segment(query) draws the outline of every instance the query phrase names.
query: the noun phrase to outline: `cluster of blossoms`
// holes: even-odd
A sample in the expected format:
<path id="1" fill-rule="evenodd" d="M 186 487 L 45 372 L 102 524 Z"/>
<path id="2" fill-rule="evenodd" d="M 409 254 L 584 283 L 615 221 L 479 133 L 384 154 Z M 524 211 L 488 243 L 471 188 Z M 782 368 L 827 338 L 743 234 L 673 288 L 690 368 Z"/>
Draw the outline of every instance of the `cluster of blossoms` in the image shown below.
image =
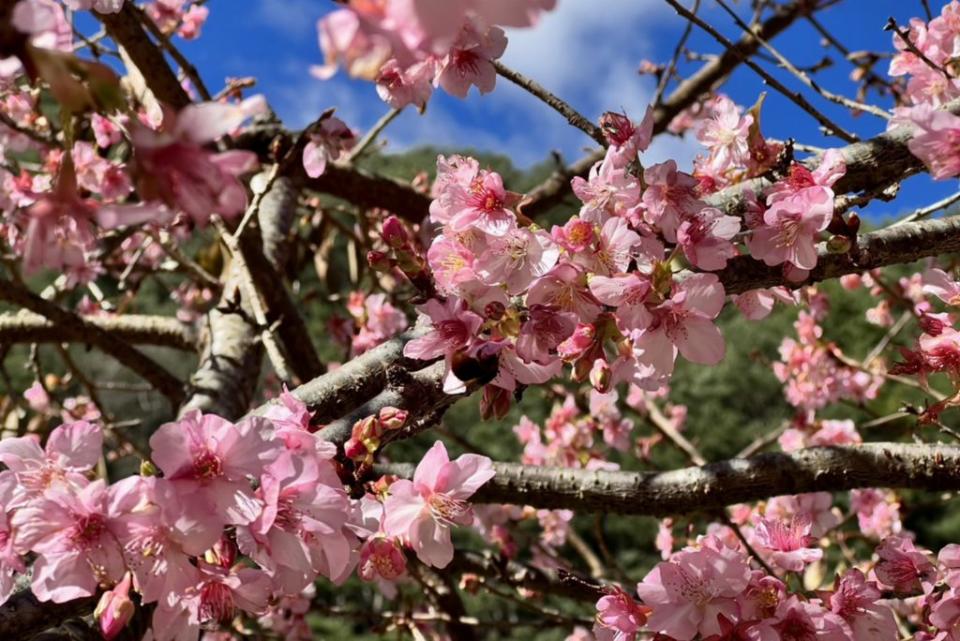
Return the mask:
<path id="1" fill-rule="evenodd" d="M 797 339 L 785 337 L 780 346 L 780 361 L 773 363 L 773 372 L 784 385 L 784 391 L 788 402 L 799 410 L 810 413 L 841 400 L 861 402 L 875 398 L 883 380 L 881 376 L 848 366 L 837 357 L 842 354 L 836 345 L 823 339 L 823 331 L 814 314 L 802 310 L 794 324 L 797 331 Z"/>
<path id="2" fill-rule="evenodd" d="M 716 641 L 737 639 L 791 641 L 826 639 L 833 641 L 894 641 L 899 638 L 898 617 L 919 629 L 913 638 L 927 641 L 955 639 L 956 624 L 960 616 L 957 574 L 960 546 L 947 545 L 935 559 L 930 552 L 917 548 L 908 537 L 889 536 L 879 544 L 871 561 L 838 574 L 832 588 L 811 593 L 791 590 L 785 575 L 802 570 L 820 559 L 823 551 L 816 546 L 816 534 L 822 527 L 802 513 L 786 519 L 759 519 L 754 531 L 757 548 L 782 574 L 776 575 L 752 568 L 748 553 L 737 540 L 715 534 L 701 537 L 656 566 L 635 588 L 639 601 L 619 588 L 599 600 L 593 634 L 598 641 L 633 641 L 645 633 L 655 633 L 657 639 L 683 641 L 698 639 Z M 592 638 L 584 629 L 572 634 L 567 640 Z"/>
<path id="3" fill-rule="evenodd" d="M 908 124 L 917 128 L 917 134 L 907 143 L 911 152 L 925 162 L 933 178 L 940 180 L 960 176 L 960 155 L 957 151 L 957 141 L 960 137 L 960 117 L 939 108 L 960 96 L 960 70 L 956 63 L 960 53 L 960 2 L 953 0 L 944 5 L 940 15 L 927 22 L 919 18 L 912 18 L 908 29 L 893 35 L 893 43 L 898 52 L 890 61 L 889 74 L 895 77 L 909 77 L 903 97 L 906 106 L 897 109 L 897 117 L 891 120 L 891 125 Z"/>
<path id="4" fill-rule="evenodd" d="M 141 604 L 156 603 L 152 636 L 155 641 L 197 639 L 200 630 L 229 624 L 242 612 L 281 624 L 287 601 L 297 601 L 319 575 L 341 583 L 357 568 L 363 578 L 405 566 L 403 547 L 409 544 L 421 560 L 441 568 L 452 559 L 451 527 L 474 523 L 467 499 L 494 474 L 489 459 L 469 454 L 451 462 L 442 444 L 437 442 L 418 467 L 413 479 L 377 483 L 378 492 L 351 501 L 332 461 L 337 448 L 315 435 L 306 406 L 286 393 L 262 415 L 234 423 L 195 411 L 160 427 L 150 439 L 151 459 L 140 474 L 110 484 L 93 474 L 102 453 L 102 429 L 86 421 L 65 423 L 51 432 L 43 448 L 34 436 L 0 440 L 0 461 L 8 468 L 0 474 L 0 601 L 8 599 L 18 574 L 26 571 L 26 554 L 35 555 L 31 588 L 39 600 L 60 603 L 104 591 L 97 613 L 104 636 L 111 639 L 123 629 L 133 612 L 130 591 L 138 592 Z"/>
<path id="5" fill-rule="evenodd" d="M 353 76 L 375 81 L 380 97 L 396 109 L 412 104 L 423 110 L 435 86 L 453 95 L 465 98 L 470 87 L 475 85 L 481 93 L 489 93 L 495 87 L 496 73 L 492 62 L 502 56 L 508 41 L 502 27 L 526 27 L 534 25 L 542 12 L 553 9 L 557 0 L 519 0 L 512 2 L 489 2 L 478 0 L 434 0 L 426 2 L 410 2 L 403 0 L 387 0 L 383 2 L 363 2 L 354 0 L 320 20 L 318 27 L 320 44 L 326 59 L 325 65 L 313 68 L 315 75 L 326 80 L 342 65 Z"/>
<path id="6" fill-rule="evenodd" d="M 346 307 L 351 319 L 335 317 L 330 320 L 329 325 L 333 339 L 348 348 L 350 356 L 356 356 L 387 340 L 407 328 L 408 322 L 406 315 L 389 301 L 386 295 L 381 293 L 368 295 L 357 291 L 349 293 Z"/>
<path id="7" fill-rule="evenodd" d="M 463 392 L 467 384 L 457 377 L 458 365 L 466 360 L 497 360 L 497 374 L 483 391 L 486 413 L 501 416 L 509 405 L 511 394 L 527 385 L 541 384 L 559 374 L 564 363 L 572 364 L 574 381 L 589 381 L 598 392 L 606 392 L 622 381 L 655 392 L 669 380 L 678 353 L 694 363 L 715 364 L 724 357 L 724 341 L 714 322 L 725 303 L 724 287 L 713 271 L 721 270 L 745 248 L 768 265 L 782 265 L 788 279 L 802 280 L 817 263 L 816 240 L 834 218 L 832 185 L 846 172 L 841 154 L 829 151 L 814 170 L 794 162 L 785 178 L 769 189 L 765 206 L 748 196 L 747 233 L 741 237 L 741 219 L 709 206 L 703 199 L 718 181 L 683 173 L 672 160 L 642 168 L 639 156 L 650 143 L 653 121 L 650 110 L 639 124 L 620 114 L 607 113 L 600 121 L 610 147 L 586 178 L 574 177 L 571 187 L 582 203 L 580 211 L 561 226 L 543 229 L 522 215 L 521 195 L 507 191 L 499 174 L 481 168 L 473 158 L 440 156 L 429 219 L 441 227 L 425 254 L 436 288 L 415 286 L 431 299 L 419 308 L 434 332 L 407 345 L 405 355 L 426 360 L 444 357 L 447 364 L 446 391 Z M 740 115 L 736 105 L 724 98 L 699 133 L 708 146 L 710 166 L 724 168 L 717 176 L 748 171 L 752 115 Z M 763 318 L 777 300 L 794 301 L 783 288 L 745 292 L 736 302 L 749 318 Z"/>

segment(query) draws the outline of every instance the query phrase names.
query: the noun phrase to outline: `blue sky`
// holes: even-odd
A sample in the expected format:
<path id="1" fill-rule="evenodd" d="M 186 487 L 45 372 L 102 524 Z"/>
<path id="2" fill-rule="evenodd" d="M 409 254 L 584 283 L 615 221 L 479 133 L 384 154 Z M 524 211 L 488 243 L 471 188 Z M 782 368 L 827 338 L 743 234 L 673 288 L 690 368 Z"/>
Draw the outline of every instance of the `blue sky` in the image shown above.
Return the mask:
<path id="1" fill-rule="evenodd" d="M 534 29 L 510 31 L 505 63 L 542 83 L 592 119 L 606 110 L 624 109 L 639 118 L 653 93 L 652 80 L 636 75 L 639 60 L 667 61 L 685 23 L 661 0 L 558 0 L 558 7 Z M 311 77 L 309 67 L 322 61 L 316 34 L 316 20 L 336 7 L 332 0 L 210 0 L 210 19 L 199 41 L 180 44 L 215 92 L 227 76 L 256 76 L 258 87 L 289 126 L 301 126 L 332 105 L 347 123 L 362 132 L 387 110 L 370 83 L 351 80 L 341 73 L 327 82 Z M 521 89 L 501 79 L 495 92 L 483 97 L 474 92 L 464 101 L 436 92 L 423 116 L 409 109 L 392 124 L 385 135 L 389 150 L 401 150 L 422 144 L 476 148 L 508 154 L 521 168 L 542 160 L 556 149 L 568 160 L 576 159 L 592 141 Z M 889 15 L 903 23 L 922 12 L 920 0 L 846 0 L 820 14 L 821 21 L 852 50 L 891 51 L 891 35 L 882 29 Z M 812 65 L 828 53 L 837 64 L 816 76 L 819 83 L 835 91 L 853 96 L 854 88 L 847 78 L 852 67 L 820 44 L 820 38 L 812 26 L 803 21 L 774 41 L 775 46 L 800 66 Z M 838 146 L 842 141 L 821 136 L 814 121 L 775 91 L 769 91 L 762 118 L 765 135 L 821 146 Z M 892 216 L 937 200 L 957 188 L 953 180 L 937 184 L 924 177 L 908 180 L 895 203 L 875 203 L 869 212 L 879 217 Z M 811 101 L 851 131 L 866 137 L 883 131 L 884 122 L 870 115 L 851 118 L 843 108 L 811 97 Z M 695 140 L 664 137 L 647 153 L 651 161 L 672 157 L 685 167 L 700 149 Z M 742 105 L 751 105 L 764 87 L 752 71 L 744 67 L 735 73 L 724 90 Z M 732 39 L 741 35 L 733 21 L 711 0 L 703 0 L 701 14 Z M 688 46 L 701 53 L 715 53 L 721 47 L 696 28 Z M 800 87 L 791 76 L 763 64 L 790 86 Z M 700 63 L 690 63 L 682 68 L 689 73 Z"/>

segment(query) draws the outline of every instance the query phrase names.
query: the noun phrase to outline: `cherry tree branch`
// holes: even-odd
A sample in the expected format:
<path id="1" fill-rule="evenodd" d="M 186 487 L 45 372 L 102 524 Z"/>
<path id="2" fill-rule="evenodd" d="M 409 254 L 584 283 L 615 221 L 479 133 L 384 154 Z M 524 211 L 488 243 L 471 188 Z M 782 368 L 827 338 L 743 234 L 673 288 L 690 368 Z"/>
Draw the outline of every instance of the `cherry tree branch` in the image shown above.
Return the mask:
<path id="1" fill-rule="evenodd" d="M 960 251 L 960 216 L 925 220 L 893 226 L 874 232 L 859 235 L 855 246 L 845 253 L 832 255 L 823 242 L 818 246 L 818 262 L 806 280 L 796 283 L 786 282 L 781 266 L 770 267 L 750 256 L 740 256 L 731 260 L 726 268 L 717 273 L 728 294 L 737 294 L 753 289 L 784 285 L 795 287 L 894 264 L 910 263 L 925 257 Z"/>
<path id="2" fill-rule="evenodd" d="M 95 597 L 77 599 L 64 603 L 40 602 L 30 590 L 23 590 L 14 594 L 0 608 L 0 639 L 28 639 L 58 623 L 74 617 L 86 615 L 93 610 L 97 601 Z"/>
<path id="3" fill-rule="evenodd" d="M 93 315 L 81 317 L 85 324 L 96 326 L 130 344 L 141 344 L 168 347 L 184 351 L 197 351 L 198 341 L 195 329 L 173 318 L 158 316 L 134 315 L 104 316 Z M 69 342 L 90 343 L 89 337 L 82 332 L 74 333 L 39 314 L 22 311 L 18 313 L 0 313 L 0 344 Z"/>
<path id="4" fill-rule="evenodd" d="M 144 78 L 156 98 L 177 110 L 181 109 L 192 102 L 190 98 L 164 57 L 163 52 L 147 35 L 139 18 L 139 8 L 130 2 L 126 2 L 120 11 L 115 13 L 106 13 L 94 12 L 106 29 L 111 38 L 125 50 Z"/>
<path id="5" fill-rule="evenodd" d="M 577 111 L 570 105 L 534 80 L 506 66 L 496 59 L 492 63 L 498 74 L 512 82 L 537 98 L 566 118 L 568 123 L 584 132 L 604 148 L 608 144 L 600 128 Z"/>
<path id="6" fill-rule="evenodd" d="M 184 388 L 182 382 L 158 363 L 106 329 L 56 304 L 5 278 L 0 277 L 0 300 L 31 311 L 42 316 L 62 330 L 66 336 L 84 336 L 87 342 L 114 358 L 144 379 L 162 394 L 174 405 L 178 405 L 184 398 Z"/>
<path id="7" fill-rule="evenodd" d="M 506 503 L 552 509 L 570 509 L 578 511 L 661 516 L 716 510 L 733 504 L 757 501 L 776 496 L 824 491 L 832 492 L 871 487 L 936 491 L 960 491 L 960 446 L 936 444 L 871 443 L 855 446 L 809 448 L 790 453 L 765 453 L 746 459 L 736 459 L 662 472 L 636 472 L 551 468 L 509 463 L 495 463 L 496 476 L 478 491 L 473 500 L 478 503 Z M 407 463 L 376 466 L 376 473 L 392 474 L 407 478 L 412 477 L 413 467 Z"/>
<path id="8" fill-rule="evenodd" d="M 723 83 L 745 58 L 756 53 L 761 48 L 761 40 L 769 41 L 787 29 L 799 18 L 810 13 L 810 4 L 804 0 L 800 0 L 784 5 L 776 5 L 772 15 L 759 25 L 754 33 L 744 34 L 734 45 L 706 64 L 679 85 L 662 104 L 654 105 L 654 136 L 663 133 L 676 116 Z M 535 218 L 558 204 L 571 193 L 570 180 L 575 176 L 585 177 L 593 165 L 603 158 L 604 150 L 585 155 L 564 170 L 555 173 L 530 192 L 528 201 L 523 210 L 526 215 Z"/>

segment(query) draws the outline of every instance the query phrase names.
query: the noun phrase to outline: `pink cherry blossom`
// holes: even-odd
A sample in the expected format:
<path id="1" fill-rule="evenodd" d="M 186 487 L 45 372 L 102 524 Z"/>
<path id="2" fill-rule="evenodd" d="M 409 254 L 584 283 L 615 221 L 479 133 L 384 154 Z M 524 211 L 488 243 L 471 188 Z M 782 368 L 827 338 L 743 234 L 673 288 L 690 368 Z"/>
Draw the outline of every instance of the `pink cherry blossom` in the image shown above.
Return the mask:
<path id="1" fill-rule="evenodd" d="M 495 26 L 482 33 L 472 25 L 467 24 L 446 55 L 439 62 L 436 74 L 435 84 L 454 96 L 465 98 L 471 85 L 476 86 L 481 94 L 489 93 L 494 89 L 497 74 L 491 62 L 502 56 L 508 42 L 503 31 Z"/>
<path id="2" fill-rule="evenodd" d="M 601 116 L 600 125 L 605 137 L 609 144 L 607 153 L 616 167 L 624 167 L 636 159 L 639 152 L 645 151 L 650 144 L 652 136 L 654 123 L 653 110 L 648 105 L 643 120 L 638 124 L 633 122 L 624 114 L 619 114 L 612 112 L 606 112 Z"/>
<path id="3" fill-rule="evenodd" d="M 150 438 L 153 462 L 164 474 L 164 478 L 172 484 L 183 505 L 193 507 L 206 506 L 211 522 L 216 519 L 221 523 L 246 524 L 256 518 L 259 508 L 253 497 L 248 478 L 258 476 L 264 465 L 279 454 L 278 445 L 267 440 L 272 426 L 266 419 L 257 417 L 245 419 L 236 425 L 215 415 L 205 415 L 195 409 L 185 414 L 179 421 L 162 425 Z"/>
<path id="4" fill-rule="evenodd" d="M 573 313 L 561 311 L 555 307 L 534 304 L 530 306 L 528 319 L 523 325 L 516 343 L 517 354 L 526 362 L 532 361 L 542 364 L 548 364 L 554 359 L 550 352 L 556 349 L 558 345 L 569 337 L 576 327 L 577 318 Z"/>
<path id="5" fill-rule="evenodd" d="M 336 474 L 328 462 L 309 451 L 284 453 L 264 469 L 256 495 L 263 505 L 262 511 L 250 525 L 238 527 L 238 542 L 241 550 L 252 558 L 271 575 L 276 586 L 285 594 L 299 593 L 314 579 L 322 567 L 332 578 L 343 574 L 351 560 L 351 543 L 342 533 L 348 514 L 348 499 Z"/>
<path id="6" fill-rule="evenodd" d="M 882 584 L 889 586 L 896 592 L 902 594 L 913 594 L 930 591 L 936 576 L 936 570 L 926 551 L 917 549 L 911 540 L 900 536 L 891 536 L 881 542 L 876 551 L 879 560 L 875 568 L 876 575 Z"/>
<path id="7" fill-rule="evenodd" d="M 596 247 L 589 251 L 581 253 L 577 253 L 572 256 L 572 261 L 585 269 L 589 272 L 606 275 L 626 271 L 631 261 L 633 248 L 641 242 L 641 237 L 630 228 L 626 220 L 622 218 L 613 217 L 606 220 L 603 224 L 597 237 Z"/>
<path id="8" fill-rule="evenodd" d="M 421 113 L 426 109 L 426 105 L 433 91 L 432 81 L 435 74 L 437 61 L 431 57 L 405 69 L 394 59 L 388 60 L 380 69 L 376 78 L 377 92 L 381 99 L 392 107 L 398 109 L 410 104 L 415 105 Z"/>
<path id="9" fill-rule="evenodd" d="M 390 485 L 390 494 L 385 503 L 384 532 L 389 536 L 401 537 L 411 545 L 420 560 L 429 565 L 440 568 L 446 567 L 453 558 L 453 547 L 449 537 L 452 525 L 469 525 L 472 521 L 472 512 L 467 500 L 485 483 L 495 475 L 489 458 L 471 454 L 465 454 L 451 462 L 443 443 L 438 441 L 418 464 L 412 481 L 401 479 Z"/>
<path id="10" fill-rule="evenodd" d="M 698 140 L 710 149 L 715 164 L 723 168 L 744 165 L 749 150 L 748 143 L 748 135 L 750 127 L 753 123 L 753 116 L 748 114 L 741 116 L 739 107 L 727 97 L 720 94 L 711 106 L 712 116 L 704 121 L 703 125 L 697 133 Z"/>
<path id="11" fill-rule="evenodd" d="M 653 368 L 658 373 L 668 375 L 673 371 L 674 363 L 678 352 L 693 363 L 714 364 L 723 359 L 725 352 L 723 337 L 713 321 L 719 314 L 724 304 L 724 289 L 715 274 L 693 274 L 674 286 L 670 298 L 649 311 L 652 317 L 647 327 L 637 331 L 634 338 L 634 352 L 638 361 Z"/>
<path id="12" fill-rule="evenodd" d="M 545 232 L 519 228 L 515 228 L 502 237 L 493 239 L 487 244 L 487 248 L 477 259 L 479 278 L 487 284 L 504 284 L 509 294 L 516 295 L 527 289 L 532 281 L 547 273 L 557 262 L 559 255 L 559 249 Z"/>
<path id="13" fill-rule="evenodd" d="M 324 173 L 328 162 L 336 160 L 346 151 L 353 147 L 356 141 L 353 131 L 340 119 L 331 115 L 320 122 L 319 126 L 312 130 L 307 143 L 304 147 L 302 159 L 305 172 L 310 178 L 316 178 Z"/>
<path id="14" fill-rule="evenodd" d="M 660 563 L 648 573 L 637 587 L 637 592 L 644 604 L 652 608 L 648 623 L 649 630 L 683 641 L 691 641 L 697 634 L 708 635 L 720 633 L 718 614 L 735 620 L 737 613 L 736 597 L 747 587 L 750 576 L 750 570 L 745 560 L 736 553 L 722 552 L 706 546 L 697 549 L 687 549 L 674 554 L 669 561 Z"/>
<path id="15" fill-rule="evenodd" d="M 508 209 L 508 205 L 515 200 L 514 196 L 505 190 L 500 175 L 494 172 L 479 171 L 465 184 L 462 178 L 468 177 L 455 173 L 456 178 L 445 178 L 442 182 L 438 177 L 438 184 L 443 184 L 438 190 L 437 198 L 431 205 L 430 211 L 432 220 L 448 225 L 451 231 L 460 233 L 473 229 L 498 237 L 503 236 L 516 227 L 516 216 Z"/>
<path id="16" fill-rule="evenodd" d="M 586 286 L 586 275 L 572 264 L 561 262 L 549 272 L 535 281 L 530 287 L 527 294 L 527 305 L 533 305 L 538 304 L 552 306 L 564 311 L 574 313 L 583 322 L 592 322 L 600 312 L 601 308 L 599 304 Z"/>
<path id="17" fill-rule="evenodd" d="M 17 538 L 11 519 L 18 480 L 11 471 L 0 472 L 0 604 L 4 603 L 15 590 L 15 573 L 22 573 L 26 571 L 26 566 L 17 548 Z"/>
<path id="18" fill-rule="evenodd" d="M 624 331 L 629 331 L 635 329 L 644 329 L 650 324 L 652 317 L 646 306 L 647 295 L 651 292 L 652 286 L 650 279 L 637 272 L 609 276 L 595 276 L 590 278 L 589 285 L 590 290 L 600 303 L 617 308 L 616 315 L 618 326 Z"/>
<path id="19" fill-rule="evenodd" d="M 703 208 L 703 204 L 697 197 L 695 190 L 697 183 L 696 179 L 689 175 L 678 171 L 676 162 L 671 159 L 663 163 L 652 165 L 644 170 L 644 179 L 647 189 L 643 192 L 642 201 L 644 208 L 643 218 L 646 222 L 659 228 L 668 242 L 675 242 L 677 230 L 681 222 Z"/>
<path id="20" fill-rule="evenodd" d="M 850 627 L 853 641 L 894 641 L 899 638 L 897 624 L 892 610 L 886 605 L 879 602 L 882 597 L 880 590 L 875 582 L 867 580 L 860 570 L 850 569 L 837 579 L 834 591 L 824 601 L 831 611 L 844 619 Z"/>
<path id="21" fill-rule="evenodd" d="M 623 167 L 616 164 L 616 158 L 609 156 L 603 160 L 594 164 L 591 168 L 587 179 L 578 176 L 571 179 L 571 186 L 574 193 L 583 203 L 579 215 L 584 220 L 596 224 L 602 224 L 610 217 L 629 217 L 640 201 L 642 188 L 639 181 Z"/>
<path id="22" fill-rule="evenodd" d="M 737 255 L 737 250 L 731 241 L 740 230 L 740 218 L 724 215 L 715 208 L 708 207 L 701 210 L 680 224 L 676 234 L 677 242 L 692 266 L 702 270 L 713 271 L 725 268 L 729 259 Z"/>
<path id="23" fill-rule="evenodd" d="M 262 96 L 255 96 L 237 105 L 206 103 L 186 106 L 176 117 L 167 113 L 161 131 L 155 131 L 139 123 L 133 123 L 130 134 L 135 150 L 133 167 L 140 196 L 146 200 L 157 199 L 176 209 L 182 210 L 198 225 L 205 226 L 214 212 L 228 219 L 243 211 L 247 205 L 246 191 L 237 177 L 253 170 L 257 162 L 254 153 L 236 150 L 213 154 L 202 146 L 235 130 L 248 118 L 266 111 L 266 103 Z"/>
<path id="24" fill-rule="evenodd" d="M 426 335 L 412 340 L 404 346 L 404 355 L 409 358 L 416 358 L 422 360 L 432 360 L 443 356 L 447 365 L 447 370 L 443 388 L 449 393 L 464 389 L 463 383 L 456 377 L 452 370 L 452 359 L 455 354 L 466 352 L 476 343 L 478 332 L 483 323 L 483 318 L 466 308 L 465 302 L 451 296 L 443 303 L 432 298 L 419 309 L 431 320 L 432 330 Z"/>
<path id="25" fill-rule="evenodd" d="M 95 594 L 98 584 L 112 584 L 121 580 L 125 568 L 121 549 L 110 529 L 108 489 L 102 480 L 97 480 L 82 488 L 63 486 L 48 488 L 41 497 L 16 511 L 11 522 L 17 532 L 18 546 L 37 553 L 39 557 L 34 565 L 32 590 L 39 600 L 60 603 Z"/>
<path id="26" fill-rule="evenodd" d="M 597 611 L 594 633 L 598 641 L 634 641 L 646 621 L 650 609 L 635 602 L 626 592 L 616 587 L 612 593 L 600 598 L 596 605 Z"/>
<path id="27" fill-rule="evenodd" d="M 919 130 L 908 142 L 908 149 L 925 163 L 934 179 L 943 180 L 960 175 L 960 117 L 945 111 L 938 110 L 928 104 L 920 104 L 909 111 L 909 121 Z"/>
<path id="28" fill-rule="evenodd" d="M 81 487 L 88 484 L 86 474 L 94 468 L 102 455 L 103 435 L 100 427 L 86 421 L 63 424 L 51 432 L 44 447 L 40 447 L 38 439 L 33 436 L 0 439 L 0 460 L 15 476 L 19 487 L 16 493 L 21 501 L 32 498 L 55 485 L 67 484 Z"/>
<path id="29" fill-rule="evenodd" d="M 806 565 L 822 558 L 823 550 L 813 546 L 817 538 L 810 536 L 811 524 L 809 517 L 802 515 L 786 521 L 775 519 L 760 518 L 755 529 L 755 537 L 761 548 L 769 551 L 771 560 L 774 565 L 787 571 L 802 572 Z"/>
<path id="30" fill-rule="evenodd" d="M 818 234 L 828 226 L 833 216 L 833 191 L 827 188 L 813 187 L 801 191 L 793 196 L 776 201 L 768 208 L 763 217 L 764 225 L 755 229 L 746 242 L 753 256 L 771 266 L 787 262 L 802 270 L 812 270 L 817 264 L 816 242 Z"/>

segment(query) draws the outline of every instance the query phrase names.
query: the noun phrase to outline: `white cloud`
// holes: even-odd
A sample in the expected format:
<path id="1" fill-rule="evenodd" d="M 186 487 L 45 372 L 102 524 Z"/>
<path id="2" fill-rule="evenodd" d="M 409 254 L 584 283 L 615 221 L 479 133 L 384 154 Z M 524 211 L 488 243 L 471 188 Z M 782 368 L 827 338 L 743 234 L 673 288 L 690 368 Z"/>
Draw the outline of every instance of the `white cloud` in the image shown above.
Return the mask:
<path id="1" fill-rule="evenodd" d="M 320 15 L 329 7 L 329 3 L 322 3 L 317 0 L 260 0 L 257 12 L 257 19 L 267 26 L 288 37 L 305 38 L 316 33 L 316 23 Z"/>

